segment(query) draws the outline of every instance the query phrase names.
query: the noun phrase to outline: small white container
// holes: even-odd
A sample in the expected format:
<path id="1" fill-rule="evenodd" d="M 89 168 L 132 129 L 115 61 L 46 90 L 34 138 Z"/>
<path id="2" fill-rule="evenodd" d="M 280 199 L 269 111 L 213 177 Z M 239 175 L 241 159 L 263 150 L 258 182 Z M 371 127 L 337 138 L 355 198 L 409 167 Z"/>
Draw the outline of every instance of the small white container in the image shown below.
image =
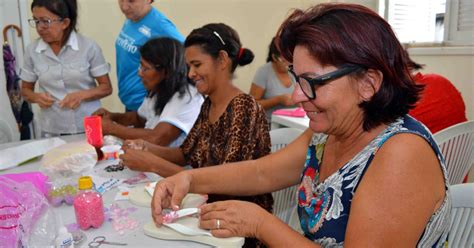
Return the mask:
<path id="1" fill-rule="evenodd" d="M 118 159 L 118 156 L 123 153 L 123 152 L 120 145 L 108 145 L 100 148 L 104 155 L 104 159 L 107 160 L 113 160 Z"/>
<path id="2" fill-rule="evenodd" d="M 67 228 L 63 226 L 59 229 L 59 232 L 57 238 L 56 236 L 55 243 L 55 247 L 60 248 L 74 248 L 74 242 L 72 234 L 68 232 Z"/>

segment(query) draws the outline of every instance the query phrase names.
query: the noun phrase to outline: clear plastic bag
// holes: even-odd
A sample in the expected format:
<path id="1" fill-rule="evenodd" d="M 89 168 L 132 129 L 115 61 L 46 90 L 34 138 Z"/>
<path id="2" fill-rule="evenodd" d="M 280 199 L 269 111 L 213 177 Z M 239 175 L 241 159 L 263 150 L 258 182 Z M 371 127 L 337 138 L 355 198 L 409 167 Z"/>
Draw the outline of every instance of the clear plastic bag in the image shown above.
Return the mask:
<path id="1" fill-rule="evenodd" d="M 2 247 L 37 247 L 50 246 L 53 242 L 56 235 L 57 224 L 53 214 L 45 197 L 31 182 L 18 182 L 6 177 L 0 177 L 0 243 Z"/>
<path id="2" fill-rule="evenodd" d="M 44 155 L 41 161 L 40 171 L 44 172 L 52 183 L 50 191 L 48 193 L 48 198 L 51 205 L 56 207 L 62 205 L 63 202 L 71 206 L 74 197 L 76 193 L 77 181 L 80 176 L 90 174 L 94 166 L 96 165 L 98 156 L 94 147 L 90 145 L 85 141 L 79 141 L 65 144 L 57 147 L 51 150 Z"/>

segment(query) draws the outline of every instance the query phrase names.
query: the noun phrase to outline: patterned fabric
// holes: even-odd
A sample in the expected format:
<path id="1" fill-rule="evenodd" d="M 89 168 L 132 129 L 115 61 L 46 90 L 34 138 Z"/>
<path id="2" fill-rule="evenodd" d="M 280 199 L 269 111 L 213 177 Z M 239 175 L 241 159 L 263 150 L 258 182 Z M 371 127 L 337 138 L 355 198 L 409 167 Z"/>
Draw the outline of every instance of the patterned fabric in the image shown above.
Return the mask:
<path id="1" fill-rule="evenodd" d="M 233 99 L 228 105 L 225 111 L 215 123 L 209 123 L 209 113 L 211 105 L 210 99 L 206 98 L 202 106 L 200 114 L 189 134 L 181 147 L 187 163 L 194 168 L 198 168 L 222 164 L 224 163 L 256 159 L 269 154 L 271 150 L 271 145 L 268 126 L 263 108 L 259 105 L 253 97 L 247 94 L 240 94 Z M 273 201 L 271 194 L 265 194 L 261 195 L 240 197 L 221 195 L 209 195 L 209 202 L 228 200 L 233 199 L 253 202 L 270 212 L 272 211 Z M 244 247 L 251 247 L 262 246 L 262 244 L 255 239 L 246 239 Z"/>
<path id="2" fill-rule="evenodd" d="M 323 134 L 315 134 L 308 149 L 306 162 L 298 192 L 298 212 L 302 228 L 306 237 L 310 239 L 324 247 L 343 247 L 345 234 L 350 212 L 351 202 L 359 183 L 379 148 L 392 136 L 399 133 L 412 133 L 423 137 L 431 146 L 435 152 L 441 164 L 447 190 L 448 185 L 447 173 L 444 160 L 430 132 L 420 123 L 407 115 L 391 124 L 368 145 L 351 160 L 336 172 L 319 184 L 319 167 L 327 137 Z M 441 206 L 431 217 L 416 247 L 442 247 L 447 237 L 450 219 L 451 201 L 448 190 Z"/>

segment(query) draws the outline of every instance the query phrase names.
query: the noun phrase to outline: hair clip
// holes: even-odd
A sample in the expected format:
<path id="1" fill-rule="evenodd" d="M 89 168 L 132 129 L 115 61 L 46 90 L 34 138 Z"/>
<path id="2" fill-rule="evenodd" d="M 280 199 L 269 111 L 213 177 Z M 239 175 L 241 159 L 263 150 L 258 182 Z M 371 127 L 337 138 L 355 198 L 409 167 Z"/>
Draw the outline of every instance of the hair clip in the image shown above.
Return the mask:
<path id="1" fill-rule="evenodd" d="M 224 41 L 221 36 L 220 36 L 218 32 L 214 31 L 213 30 L 213 34 L 217 36 L 221 42 L 223 46 L 224 45 L 225 46 L 226 45 Z"/>

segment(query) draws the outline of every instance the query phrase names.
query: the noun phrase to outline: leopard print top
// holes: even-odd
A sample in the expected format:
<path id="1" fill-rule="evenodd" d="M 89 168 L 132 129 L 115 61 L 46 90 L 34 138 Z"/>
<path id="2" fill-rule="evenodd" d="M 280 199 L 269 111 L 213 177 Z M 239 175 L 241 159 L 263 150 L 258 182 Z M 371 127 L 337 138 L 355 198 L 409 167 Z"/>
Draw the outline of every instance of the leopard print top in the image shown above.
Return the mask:
<path id="1" fill-rule="evenodd" d="M 206 98 L 201 108 L 201 112 L 193 127 L 181 147 L 187 164 L 194 168 L 198 168 L 223 164 L 225 163 L 256 159 L 269 154 L 271 150 L 271 145 L 268 127 L 264 109 L 256 101 L 253 97 L 247 94 L 239 94 L 230 102 L 225 111 L 214 124 L 209 122 L 209 115 L 211 104 L 211 100 Z M 273 199 L 270 193 L 262 195 L 242 197 L 218 195 L 209 195 L 209 202 L 236 199 L 254 202 L 270 212 L 272 211 Z"/>

